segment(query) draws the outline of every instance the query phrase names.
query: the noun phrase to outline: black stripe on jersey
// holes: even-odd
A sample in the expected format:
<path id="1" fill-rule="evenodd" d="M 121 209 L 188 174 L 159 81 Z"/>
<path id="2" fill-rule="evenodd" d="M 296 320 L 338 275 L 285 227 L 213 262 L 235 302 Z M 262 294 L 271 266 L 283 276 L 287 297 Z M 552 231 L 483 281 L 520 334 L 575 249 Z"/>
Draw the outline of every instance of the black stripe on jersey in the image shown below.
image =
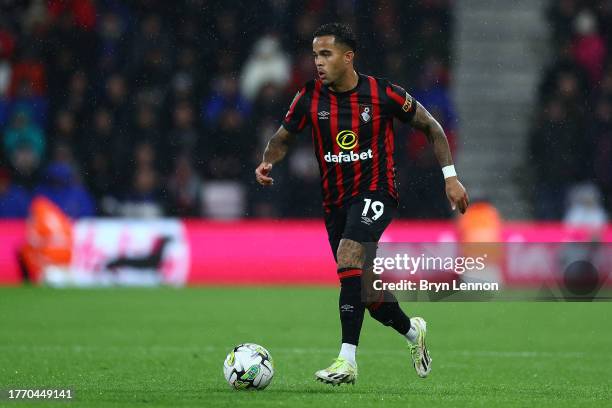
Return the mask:
<path id="1" fill-rule="evenodd" d="M 361 132 L 359 115 L 360 111 L 359 98 L 359 93 L 356 91 L 350 95 L 350 111 L 351 129 L 356 133 L 356 145 L 353 150 L 358 154 L 363 146 L 360 140 L 360 136 Z M 347 193 L 353 196 L 359 194 L 363 176 L 361 160 L 357 160 L 352 164 L 353 174 L 351 191 Z"/>
<path id="2" fill-rule="evenodd" d="M 388 183 L 387 178 L 387 161 L 386 138 L 385 130 L 388 120 L 379 120 L 377 123 L 377 127 L 375 131 L 378 136 L 377 140 L 378 162 L 377 170 L 378 178 L 376 186 L 376 190 L 383 191 L 387 191 L 387 187 Z M 376 81 L 376 92 L 379 99 L 384 91 L 379 81 Z"/>
<path id="3" fill-rule="evenodd" d="M 332 112 L 330 102 L 329 93 L 326 87 L 321 87 L 321 92 L 317 114 L 317 119 L 320 130 L 323 149 L 323 154 L 326 155 L 330 152 L 333 154 L 337 154 L 336 149 L 339 149 L 332 134 L 331 121 Z M 327 202 L 331 204 L 337 202 L 339 193 L 337 186 L 339 176 L 341 179 L 341 174 L 338 173 L 337 163 L 327 162 L 328 171 L 327 174 L 327 182 L 329 194 Z M 328 112 L 330 115 L 319 115 L 320 112 Z M 325 156 L 319 158 L 320 160 L 325 161 Z"/>
<path id="4" fill-rule="evenodd" d="M 329 184 L 329 178 L 330 166 L 323 160 L 325 153 L 325 146 L 323 134 L 319 123 L 319 117 L 318 112 L 321 112 L 321 82 L 317 81 L 314 87 L 312 96 L 310 109 L 312 129 L 312 136 L 314 149 L 317 156 L 321 178 L 321 184 L 324 203 L 330 202 L 331 194 Z"/>

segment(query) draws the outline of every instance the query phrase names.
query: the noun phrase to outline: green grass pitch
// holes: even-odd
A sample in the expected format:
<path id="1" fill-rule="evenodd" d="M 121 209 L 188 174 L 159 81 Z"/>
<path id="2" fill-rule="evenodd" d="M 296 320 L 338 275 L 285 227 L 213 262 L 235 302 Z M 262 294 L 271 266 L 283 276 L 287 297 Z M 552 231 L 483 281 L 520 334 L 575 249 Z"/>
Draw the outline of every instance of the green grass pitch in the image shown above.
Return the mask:
<path id="1" fill-rule="evenodd" d="M 612 396 L 612 303 L 418 303 L 401 305 L 409 315 L 422 315 L 428 322 L 428 340 L 434 367 L 429 378 L 419 379 L 411 366 L 405 341 L 391 329 L 381 326 L 366 314 L 358 355 L 359 377 L 355 386 L 332 387 L 314 381 L 313 372 L 328 365 L 337 354 L 339 345 L 339 326 L 337 314 L 337 290 L 333 288 L 229 288 L 55 290 L 40 288 L 0 288 L 0 388 L 73 387 L 76 399 L 66 406 L 195 407 L 239 406 L 260 407 L 286 406 L 291 407 L 465 407 L 552 407 L 609 406 Z M 276 374 L 269 388 L 260 392 L 243 392 L 231 390 L 222 376 L 222 362 L 233 345 L 243 342 L 256 342 L 268 348 L 275 359 Z M 29 403 L 3 400 L 0 406 L 41 406 L 40 402 Z M 56 401 L 52 406 L 65 406 Z"/>

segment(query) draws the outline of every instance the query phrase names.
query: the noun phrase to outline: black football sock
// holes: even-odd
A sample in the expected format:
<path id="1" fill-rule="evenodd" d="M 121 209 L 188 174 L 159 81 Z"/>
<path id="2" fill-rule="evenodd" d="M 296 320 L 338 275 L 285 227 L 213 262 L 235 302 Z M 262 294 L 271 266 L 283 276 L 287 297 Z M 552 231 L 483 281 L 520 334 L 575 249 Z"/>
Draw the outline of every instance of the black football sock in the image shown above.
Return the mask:
<path id="1" fill-rule="evenodd" d="M 369 312 L 372 317 L 384 325 L 392 327 L 399 333 L 403 335 L 406 335 L 410 328 L 410 319 L 401 309 L 397 300 L 393 294 L 388 291 L 383 291 L 380 301 L 372 304 L 368 307 Z"/>
<path id="2" fill-rule="evenodd" d="M 361 298 L 361 269 L 353 268 L 342 268 L 338 270 L 341 286 L 339 300 L 339 307 L 342 330 L 342 343 L 358 345 L 359 338 L 365 312 L 365 305 Z"/>

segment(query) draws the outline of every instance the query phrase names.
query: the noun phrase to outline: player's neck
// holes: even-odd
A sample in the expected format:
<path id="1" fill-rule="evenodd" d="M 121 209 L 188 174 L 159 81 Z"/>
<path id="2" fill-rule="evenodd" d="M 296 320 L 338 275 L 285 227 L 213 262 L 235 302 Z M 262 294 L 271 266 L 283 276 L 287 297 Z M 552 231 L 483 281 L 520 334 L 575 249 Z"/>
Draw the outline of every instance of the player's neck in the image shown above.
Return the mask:
<path id="1" fill-rule="evenodd" d="M 357 85 L 359 80 L 359 76 L 353 68 L 349 73 L 333 83 L 333 84 L 328 87 L 333 91 L 339 93 L 348 91 L 354 89 Z"/>

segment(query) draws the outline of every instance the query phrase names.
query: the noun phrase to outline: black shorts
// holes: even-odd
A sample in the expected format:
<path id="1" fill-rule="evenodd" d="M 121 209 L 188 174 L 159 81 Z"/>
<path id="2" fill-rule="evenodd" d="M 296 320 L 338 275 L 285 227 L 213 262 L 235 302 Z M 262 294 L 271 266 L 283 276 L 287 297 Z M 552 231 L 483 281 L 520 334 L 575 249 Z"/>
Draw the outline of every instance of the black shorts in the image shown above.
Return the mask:
<path id="1" fill-rule="evenodd" d="M 337 252 L 340 241 L 343 237 L 361 243 L 377 243 L 385 230 L 395 215 L 398 206 L 397 201 L 385 192 L 373 191 L 357 196 L 343 207 L 337 208 L 333 208 L 328 212 L 325 213 L 325 223 L 331 248 L 335 259 L 337 259 Z"/>

